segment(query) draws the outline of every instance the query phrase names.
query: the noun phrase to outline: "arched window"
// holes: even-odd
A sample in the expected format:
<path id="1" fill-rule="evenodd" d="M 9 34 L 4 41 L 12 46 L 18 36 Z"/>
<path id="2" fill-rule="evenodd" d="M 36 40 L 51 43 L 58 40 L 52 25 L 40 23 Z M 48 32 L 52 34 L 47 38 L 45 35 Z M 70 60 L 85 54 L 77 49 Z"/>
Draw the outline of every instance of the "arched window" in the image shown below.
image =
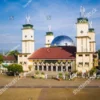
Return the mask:
<path id="1" fill-rule="evenodd" d="M 48 66 L 48 71 L 51 71 L 51 66 Z"/>
<path id="2" fill-rule="evenodd" d="M 46 66 L 44 66 L 44 71 L 46 71 Z"/>
<path id="3" fill-rule="evenodd" d="M 35 66 L 35 70 L 37 70 L 37 66 Z"/>
<path id="4" fill-rule="evenodd" d="M 58 71 L 61 71 L 61 66 L 58 66 Z"/>
<path id="5" fill-rule="evenodd" d="M 39 70 L 42 70 L 42 66 L 39 66 Z"/>
<path id="6" fill-rule="evenodd" d="M 53 71 L 56 71 L 56 66 L 53 66 Z"/>

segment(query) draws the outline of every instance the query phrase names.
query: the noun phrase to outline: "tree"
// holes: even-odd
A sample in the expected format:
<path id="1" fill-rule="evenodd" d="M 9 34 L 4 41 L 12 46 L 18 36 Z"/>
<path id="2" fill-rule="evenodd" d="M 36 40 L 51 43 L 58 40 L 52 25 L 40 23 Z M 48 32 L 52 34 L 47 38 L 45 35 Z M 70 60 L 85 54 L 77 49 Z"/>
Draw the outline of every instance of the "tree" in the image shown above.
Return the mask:
<path id="1" fill-rule="evenodd" d="M 94 75 L 92 74 L 97 72 L 97 71 L 96 67 L 94 67 L 89 71 L 91 76 Z"/>
<path id="2" fill-rule="evenodd" d="M 100 50 L 99 48 L 98 52 L 99 60 L 100 58 Z"/>
<path id="3" fill-rule="evenodd" d="M 12 50 L 14 51 L 9 52 L 9 55 L 16 55 L 16 56 L 20 53 L 16 50 Z"/>
<path id="4" fill-rule="evenodd" d="M 4 60 L 3 59 L 3 55 L 0 54 L 0 64 L 2 64 Z"/>
<path id="5" fill-rule="evenodd" d="M 13 75 L 19 74 L 19 73 L 23 72 L 23 69 L 21 65 L 17 64 L 12 64 L 7 67 L 8 71 L 9 72 L 13 73 Z"/>
<path id="6" fill-rule="evenodd" d="M 15 56 L 15 57 L 17 61 L 17 57 L 19 53 L 18 50 L 15 50 L 11 51 L 7 54 L 10 55 Z"/>

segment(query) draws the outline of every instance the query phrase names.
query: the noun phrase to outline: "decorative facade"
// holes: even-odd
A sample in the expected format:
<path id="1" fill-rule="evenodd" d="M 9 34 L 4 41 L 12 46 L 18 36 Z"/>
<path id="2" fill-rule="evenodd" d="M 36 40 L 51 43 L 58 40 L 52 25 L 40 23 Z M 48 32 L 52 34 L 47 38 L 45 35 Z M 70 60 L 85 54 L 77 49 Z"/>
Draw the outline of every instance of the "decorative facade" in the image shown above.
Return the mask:
<path id="1" fill-rule="evenodd" d="M 88 19 L 84 17 L 84 13 L 82 9 L 81 10 L 81 17 L 77 19 L 76 28 L 77 26 L 76 42 L 76 46 L 73 44 L 75 44 L 71 38 L 67 36 L 63 35 L 58 36 L 54 38 L 53 31 L 52 33 L 51 28 L 49 25 L 49 30 L 46 34 L 45 41 L 45 47 L 39 49 L 35 51 L 34 48 L 34 30 L 33 25 L 32 25 L 28 23 L 24 25 L 23 24 L 22 35 L 22 54 L 21 52 L 18 56 L 18 63 L 21 64 L 22 64 L 24 72 L 25 71 L 31 71 L 35 72 L 36 71 L 41 71 L 50 74 L 56 74 L 59 72 L 72 72 L 77 70 L 79 72 L 87 72 L 93 68 L 94 67 L 98 66 L 98 55 L 96 51 L 96 47 L 95 34 L 94 28 L 92 28 L 92 24 L 91 22 L 89 26 L 89 22 Z M 29 18 L 28 21 L 29 23 Z"/>

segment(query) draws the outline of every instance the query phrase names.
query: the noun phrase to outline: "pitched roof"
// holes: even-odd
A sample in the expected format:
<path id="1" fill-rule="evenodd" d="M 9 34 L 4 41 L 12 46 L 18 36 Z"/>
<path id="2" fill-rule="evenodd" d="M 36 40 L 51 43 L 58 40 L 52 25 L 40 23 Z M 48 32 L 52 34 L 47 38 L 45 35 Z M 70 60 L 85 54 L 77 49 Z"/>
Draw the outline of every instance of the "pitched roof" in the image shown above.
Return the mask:
<path id="1" fill-rule="evenodd" d="M 45 48 L 41 48 L 34 52 L 29 58 L 30 59 L 75 59 L 76 47 L 72 46 L 68 46 L 64 47 L 51 47 Z"/>
<path id="2" fill-rule="evenodd" d="M 12 61 L 16 61 L 16 58 L 14 56 L 10 55 L 8 56 L 3 56 L 4 62 L 5 60 Z"/>

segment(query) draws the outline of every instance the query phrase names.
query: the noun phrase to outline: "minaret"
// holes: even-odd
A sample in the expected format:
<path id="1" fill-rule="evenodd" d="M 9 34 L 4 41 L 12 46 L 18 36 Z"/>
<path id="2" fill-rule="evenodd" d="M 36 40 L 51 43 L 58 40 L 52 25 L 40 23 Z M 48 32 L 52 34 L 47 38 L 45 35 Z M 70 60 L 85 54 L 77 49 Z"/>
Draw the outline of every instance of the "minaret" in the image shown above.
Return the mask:
<path id="1" fill-rule="evenodd" d="M 32 24 L 30 24 L 30 16 L 27 15 L 26 20 L 26 24 L 23 25 L 22 32 L 22 54 L 21 52 L 18 56 L 18 64 L 21 64 L 23 67 L 23 71 L 27 72 L 28 71 L 29 71 L 30 62 L 29 62 L 28 58 L 34 51 L 34 29 Z"/>
<path id="2" fill-rule="evenodd" d="M 77 30 L 77 37 L 76 35 L 77 44 L 76 59 L 76 69 L 78 72 L 82 72 L 83 73 L 90 70 L 91 69 L 93 65 L 93 61 L 91 57 L 92 55 L 90 53 L 90 45 L 89 41 L 90 43 L 90 38 L 88 34 L 89 26 L 88 19 L 84 17 L 85 13 L 85 8 L 83 7 L 80 8 L 81 17 L 77 19 L 77 24 L 76 22 Z"/>
<path id="3" fill-rule="evenodd" d="M 45 40 L 46 38 L 45 43 L 45 47 L 50 47 L 51 43 L 54 38 L 53 32 L 51 30 L 51 25 L 48 26 L 49 31 L 45 33 L 47 34 L 46 35 Z"/>
<path id="4" fill-rule="evenodd" d="M 92 20 L 89 24 L 89 29 L 88 34 L 91 39 L 90 40 L 90 52 L 96 52 L 96 47 L 95 34 L 94 28 L 92 26 Z"/>
<path id="5" fill-rule="evenodd" d="M 22 34 L 22 53 L 30 53 L 30 54 L 34 52 L 34 31 L 33 26 L 34 25 L 30 24 L 30 16 L 27 15 L 26 20 L 26 24 L 23 25 Z"/>
<path id="6" fill-rule="evenodd" d="M 88 19 L 84 17 L 85 13 L 85 8 L 81 7 L 80 11 L 81 15 L 81 17 L 77 19 L 77 24 L 76 22 L 77 30 L 77 37 L 76 35 L 77 41 L 77 52 L 89 52 L 89 41 L 88 30 L 89 28 Z M 83 41 L 84 41 L 84 42 L 83 43 Z"/>

